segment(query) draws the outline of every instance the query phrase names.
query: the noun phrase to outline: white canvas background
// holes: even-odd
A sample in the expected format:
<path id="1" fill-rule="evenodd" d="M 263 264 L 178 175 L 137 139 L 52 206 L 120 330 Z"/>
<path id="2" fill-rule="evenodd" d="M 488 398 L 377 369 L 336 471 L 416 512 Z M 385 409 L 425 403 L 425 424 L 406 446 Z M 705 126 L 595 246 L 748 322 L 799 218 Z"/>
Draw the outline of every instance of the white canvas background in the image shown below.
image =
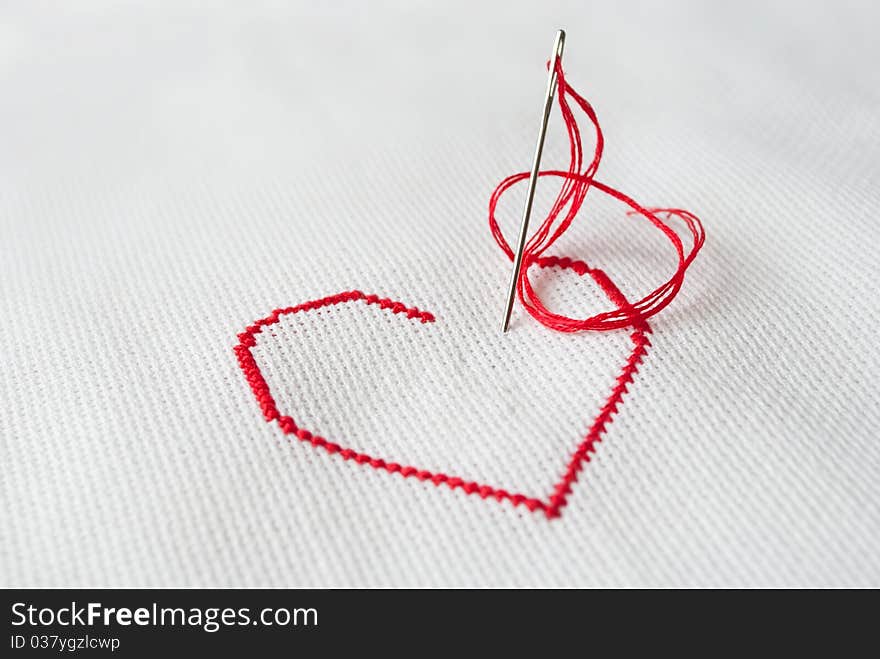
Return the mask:
<path id="1" fill-rule="evenodd" d="M 0 582 L 5 586 L 684 585 L 880 585 L 880 404 L 876 390 L 877 263 L 880 144 L 877 13 L 870 3 L 198 3 L 5 3 L 0 14 L 0 315 L 3 325 L 0 425 Z M 533 490 L 553 481 L 558 434 L 546 443 L 529 433 L 544 419 L 562 434 L 580 418 L 559 401 L 595 406 L 608 391 L 575 391 L 583 381 L 599 384 L 622 339 L 612 336 L 558 337 L 516 312 L 513 337 L 497 335 L 509 267 L 487 233 L 485 207 L 496 181 L 529 165 L 554 29 L 567 28 L 566 68 L 571 83 L 594 103 L 608 140 L 599 177 L 647 204 L 684 206 L 701 215 L 709 237 L 677 301 L 653 322 L 652 347 L 620 411 L 558 520 L 352 464 L 291 441 L 263 420 L 231 351 L 239 331 L 273 309 L 357 287 L 435 312 L 441 344 L 414 344 L 411 360 L 441 367 L 450 346 L 474 346 L 472 375 L 506 363 L 514 345 L 542 359 L 516 372 L 536 375 L 533 387 L 470 382 L 486 415 L 485 442 L 469 452 L 455 417 L 444 420 L 435 397 L 443 386 L 396 390 L 379 413 L 370 404 L 372 368 L 363 367 L 353 414 L 338 358 L 307 376 L 316 422 L 361 434 L 357 441 L 474 468 Z M 664 245 L 608 203 L 589 198 L 582 221 L 558 250 L 605 268 L 630 296 L 666 275 Z M 349 323 L 329 326 L 317 341 L 357 360 L 369 349 L 396 351 L 399 335 L 372 331 L 368 345 Z M 565 278 L 548 283 L 557 302 L 568 309 L 601 302 Z M 278 382 L 296 385 L 283 360 L 319 360 L 288 342 L 277 356 Z M 546 162 L 559 163 L 564 147 L 558 121 L 551 128 Z M 522 191 L 504 202 L 505 229 L 514 232 Z M 523 432 L 502 411 L 522 404 Z M 418 434 L 419 409 L 432 427 Z"/>

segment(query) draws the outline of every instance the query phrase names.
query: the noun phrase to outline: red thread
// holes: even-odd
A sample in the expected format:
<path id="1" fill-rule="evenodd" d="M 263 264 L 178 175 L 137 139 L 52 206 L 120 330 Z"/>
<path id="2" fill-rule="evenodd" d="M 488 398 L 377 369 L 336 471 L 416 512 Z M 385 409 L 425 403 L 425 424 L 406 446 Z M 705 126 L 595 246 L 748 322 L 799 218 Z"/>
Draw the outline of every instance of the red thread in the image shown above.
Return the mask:
<path id="1" fill-rule="evenodd" d="M 531 511 L 541 511 L 549 518 L 558 517 L 585 462 L 589 462 L 608 425 L 614 418 L 649 346 L 647 319 L 666 307 L 679 292 L 687 269 L 704 243 L 705 235 L 701 222 L 695 215 L 683 209 L 643 207 L 622 192 L 595 180 L 604 147 L 604 138 L 592 106 L 568 85 L 560 62 L 557 66 L 558 101 L 569 139 L 570 157 L 568 170 L 543 170 L 538 175 L 564 178 L 564 183 L 547 217 L 525 246 L 522 269 L 517 282 L 518 297 L 530 315 L 549 328 L 565 332 L 588 330 L 602 331 L 630 327 L 633 347 L 609 395 L 585 436 L 573 453 L 552 492 L 543 499 L 444 474 L 403 465 L 346 448 L 298 426 L 292 417 L 280 413 L 251 350 L 263 328 L 277 323 L 283 315 L 305 312 L 336 304 L 361 302 L 421 323 L 436 322 L 432 314 L 390 299 L 351 291 L 274 311 L 267 317 L 255 322 L 238 336 L 239 344 L 233 349 L 266 421 L 276 421 L 283 432 L 330 454 L 406 478 L 414 478 L 482 497 L 524 506 Z M 629 303 L 619 289 L 603 271 L 589 267 L 584 261 L 544 254 L 548 248 L 569 228 L 592 187 L 630 206 L 628 216 L 642 216 L 661 232 L 674 248 L 678 259 L 677 267 L 670 279 L 636 302 Z M 528 275 L 532 265 L 570 269 L 581 276 L 590 274 L 616 308 L 581 320 L 550 312 L 535 293 Z M 494 214 L 498 201 L 510 187 L 529 178 L 529 171 L 505 178 L 492 193 L 489 205 L 489 225 L 496 242 L 512 261 L 513 252 L 500 230 Z M 596 132 L 596 144 L 592 159 L 585 167 L 580 131 L 568 97 L 571 97 L 588 119 Z M 680 237 L 668 223 L 674 217 L 682 221 L 692 237 L 690 249 L 686 250 Z"/>
<path id="2" fill-rule="evenodd" d="M 630 320 L 633 330 L 630 336 L 634 347 L 616 380 L 611 392 L 581 443 L 577 446 L 554 489 L 545 500 L 441 473 L 435 473 L 357 452 L 326 439 L 298 426 L 292 417 L 280 413 L 252 352 L 257 336 L 266 327 L 277 323 L 283 315 L 305 312 L 337 304 L 361 302 L 421 323 L 434 323 L 436 318 L 430 313 L 389 299 L 354 291 L 346 292 L 274 311 L 267 317 L 256 321 L 238 335 L 239 342 L 234 351 L 266 421 L 275 421 L 284 433 L 333 455 L 407 478 L 415 478 L 486 499 L 509 502 L 516 506 L 522 505 L 531 511 L 541 511 L 549 518 L 558 517 L 584 464 L 589 461 L 608 424 L 617 412 L 623 397 L 650 345 L 647 335 L 651 330 L 644 318 L 638 318 L 621 292 L 603 271 L 591 268 L 584 262 L 562 257 L 546 256 L 531 259 L 533 264 L 543 268 L 554 267 L 572 270 L 581 276 L 589 273 L 609 299 Z"/>
<path id="3" fill-rule="evenodd" d="M 521 270 L 517 282 L 517 293 L 520 301 L 530 315 L 549 328 L 565 332 L 588 330 L 602 331 L 626 327 L 635 327 L 667 306 L 678 293 L 684 281 L 685 272 L 704 243 L 705 235 L 701 222 L 695 215 L 681 208 L 644 208 L 625 194 L 595 179 L 604 147 L 604 137 L 592 106 L 567 83 L 559 61 L 557 67 L 557 98 L 569 139 L 570 155 L 568 171 L 544 170 L 539 172 L 540 177 L 550 176 L 564 178 L 564 183 L 547 217 L 525 246 Z M 551 312 L 538 297 L 528 277 L 529 266 L 542 258 L 547 250 L 570 226 L 592 187 L 630 206 L 627 215 L 644 217 L 665 236 L 675 249 L 678 261 L 676 270 L 669 280 L 638 301 L 582 320 Z M 499 184 L 491 196 L 489 204 L 489 226 L 496 242 L 510 260 L 515 255 L 500 230 L 495 215 L 497 203 L 503 194 L 514 185 L 529 178 L 531 172 L 524 172 L 507 177 Z M 596 143 L 592 159 L 585 167 L 580 129 L 569 101 L 570 96 L 589 120 L 596 134 Z M 661 215 L 665 215 L 667 221 L 674 217 L 681 220 L 693 239 L 690 250 L 686 250 L 681 239 Z"/>

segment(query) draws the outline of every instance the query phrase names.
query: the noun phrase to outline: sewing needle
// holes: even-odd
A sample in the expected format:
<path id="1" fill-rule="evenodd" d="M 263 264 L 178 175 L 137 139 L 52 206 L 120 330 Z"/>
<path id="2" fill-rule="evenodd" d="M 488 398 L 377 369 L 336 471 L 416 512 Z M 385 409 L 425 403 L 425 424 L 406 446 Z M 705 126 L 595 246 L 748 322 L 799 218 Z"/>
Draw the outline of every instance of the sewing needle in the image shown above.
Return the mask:
<path id="1" fill-rule="evenodd" d="M 565 40 L 565 31 L 560 29 L 556 35 L 550 63 L 547 88 L 544 104 L 539 134 L 535 151 L 526 200 L 518 239 L 517 248 L 514 255 L 513 268 L 502 328 L 504 334 L 508 329 L 515 297 L 517 284 L 522 264 L 522 259 L 535 192 L 546 133 L 554 95 L 556 88 L 557 77 L 556 72 L 557 64 L 562 57 Z"/>

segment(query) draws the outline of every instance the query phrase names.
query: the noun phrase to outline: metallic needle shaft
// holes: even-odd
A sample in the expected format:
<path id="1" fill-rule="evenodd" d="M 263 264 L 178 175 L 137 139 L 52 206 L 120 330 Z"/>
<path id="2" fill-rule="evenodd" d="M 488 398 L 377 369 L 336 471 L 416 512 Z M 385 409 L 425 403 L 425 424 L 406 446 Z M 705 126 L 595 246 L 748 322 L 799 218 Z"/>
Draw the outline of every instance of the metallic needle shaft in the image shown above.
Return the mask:
<path id="1" fill-rule="evenodd" d="M 539 134 L 535 151 L 526 200 L 516 249 L 514 255 L 513 268 L 502 328 L 503 333 L 508 330 L 513 305 L 516 295 L 516 287 L 522 264 L 522 259 L 535 192 L 548 122 L 557 81 L 556 70 L 557 63 L 562 57 L 565 40 L 565 32 L 560 29 L 557 33 L 555 40 L 549 69 L 548 80 Z"/>

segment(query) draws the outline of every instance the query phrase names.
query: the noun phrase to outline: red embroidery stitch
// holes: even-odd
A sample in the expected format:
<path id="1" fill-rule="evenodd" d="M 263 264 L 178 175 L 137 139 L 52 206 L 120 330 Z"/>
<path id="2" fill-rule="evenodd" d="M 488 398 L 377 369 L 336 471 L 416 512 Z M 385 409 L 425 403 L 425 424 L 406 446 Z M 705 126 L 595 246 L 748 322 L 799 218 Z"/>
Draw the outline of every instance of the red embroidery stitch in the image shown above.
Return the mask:
<path id="1" fill-rule="evenodd" d="M 547 256 L 536 259 L 535 263 L 542 268 L 555 267 L 572 270 L 581 276 L 589 273 L 613 304 L 628 316 L 634 329 L 630 336 L 634 346 L 609 395 L 583 440 L 576 448 L 553 492 L 544 500 L 452 476 L 398 464 L 344 447 L 297 426 L 293 418 L 280 413 L 251 350 L 256 344 L 256 336 L 265 327 L 277 323 L 282 315 L 304 312 L 332 305 L 354 302 L 377 305 L 383 309 L 423 323 L 436 322 L 432 314 L 390 299 L 355 291 L 346 292 L 275 311 L 265 318 L 258 320 L 238 335 L 239 343 L 234 349 L 243 372 L 267 421 L 276 421 L 283 432 L 311 445 L 360 464 L 408 478 L 412 477 L 454 489 L 460 488 L 468 494 L 477 494 L 484 499 L 492 498 L 498 501 L 509 501 L 515 506 L 524 505 L 529 511 L 543 511 L 548 518 L 558 517 L 585 462 L 590 462 L 590 457 L 616 412 L 650 344 L 647 335 L 650 331 L 648 323 L 633 313 L 630 304 L 604 271 L 590 268 L 585 262 L 562 257 Z"/>

